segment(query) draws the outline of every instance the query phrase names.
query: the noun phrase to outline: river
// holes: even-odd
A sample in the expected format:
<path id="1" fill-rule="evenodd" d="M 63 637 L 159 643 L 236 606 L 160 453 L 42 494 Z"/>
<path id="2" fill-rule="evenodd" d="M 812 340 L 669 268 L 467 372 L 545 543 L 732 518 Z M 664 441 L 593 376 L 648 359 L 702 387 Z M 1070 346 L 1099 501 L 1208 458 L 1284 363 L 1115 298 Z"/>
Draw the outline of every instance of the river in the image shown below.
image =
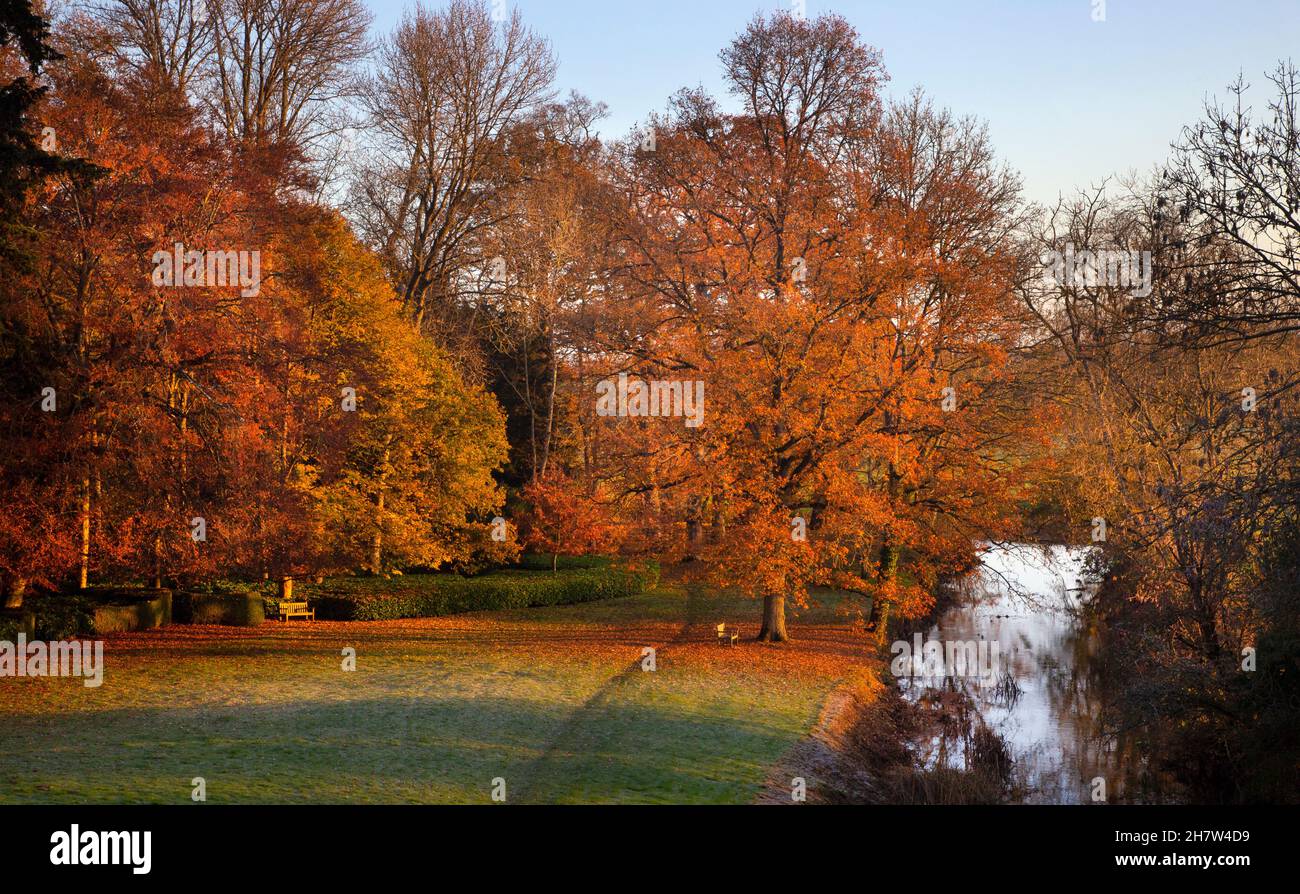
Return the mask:
<path id="1" fill-rule="evenodd" d="M 1094 674 L 1099 645 L 1081 610 L 1096 590 L 1085 570 L 1087 548 L 1014 544 L 982 547 L 982 568 L 962 582 L 960 600 L 946 610 L 923 638 L 944 643 L 980 643 L 990 662 L 978 673 L 953 674 L 951 667 L 920 667 L 918 675 L 899 679 L 904 697 L 958 723 L 935 724 L 915 745 L 916 759 L 922 767 L 948 766 L 963 769 L 971 763 L 972 730 L 981 723 L 1000 737 L 1011 760 L 1006 798 L 1015 802 L 1065 804 L 1140 800 L 1136 781 L 1145 764 L 1120 737 L 1102 733 L 1102 697 Z"/>

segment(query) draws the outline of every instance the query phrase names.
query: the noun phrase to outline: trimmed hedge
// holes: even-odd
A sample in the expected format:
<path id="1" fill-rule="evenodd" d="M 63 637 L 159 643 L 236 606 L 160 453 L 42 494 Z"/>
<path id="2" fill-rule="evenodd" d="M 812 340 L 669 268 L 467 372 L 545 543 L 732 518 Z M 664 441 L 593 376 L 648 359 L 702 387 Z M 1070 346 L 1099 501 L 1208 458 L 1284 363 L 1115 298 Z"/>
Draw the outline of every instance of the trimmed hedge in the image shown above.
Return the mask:
<path id="1" fill-rule="evenodd" d="M 62 641 L 95 634 L 94 617 L 95 603 L 88 597 L 75 593 L 63 594 L 52 594 L 27 600 L 36 616 L 35 631 L 37 638 L 48 641 Z"/>
<path id="2" fill-rule="evenodd" d="M 9 610 L 11 609 L 0 610 L 0 641 L 16 642 L 19 633 L 25 633 L 29 640 L 35 638 L 35 617 L 32 612 L 24 609 Z"/>
<path id="3" fill-rule="evenodd" d="M 91 595 L 95 602 L 93 610 L 93 633 L 100 634 L 158 628 L 172 622 L 172 591 L 163 589 L 113 591 Z"/>
<path id="4" fill-rule="evenodd" d="M 170 590 L 145 588 L 104 587 L 65 593 L 41 593 L 28 598 L 24 604 L 24 610 L 34 617 L 34 638 L 47 641 L 60 641 L 108 633 L 159 627 L 171 622 L 172 594 Z"/>
<path id="5" fill-rule="evenodd" d="M 500 571 L 472 578 L 449 575 L 409 575 L 391 579 L 375 578 L 332 579 L 321 584 L 304 587 L 304 592 L 322 620 L 371 621 L 440 616 L 474 611 L 515 609 L 580 603 L 635 595 L 653 587 L 658 581 L 658 566 L 651 564 L 639 569 L 608 567 L 579 568 L 556 573 L 515 570 Z"/>
<path id="6" fill-rule="evenodd" d="M 605 568 L 610 567 L 613 561 L 610 557 L 602 556 L 566 556 L 562 555 L 558 557 L 557 568 L 560 571 L 580 569 Z M 552 568 L 553 557 L 549 554 L 537 554 L 529 553 L 520 558 L 517 567 L 524 569 L 551 572 Z"/>
<path id="7" fill-rule="evenodd" d="M 177 592 L 174 597 L 173 618 L 177 623 L 188 624 L 238 626 L 259 626 L 265 619 L 263 597 L 256 592 Z"/>

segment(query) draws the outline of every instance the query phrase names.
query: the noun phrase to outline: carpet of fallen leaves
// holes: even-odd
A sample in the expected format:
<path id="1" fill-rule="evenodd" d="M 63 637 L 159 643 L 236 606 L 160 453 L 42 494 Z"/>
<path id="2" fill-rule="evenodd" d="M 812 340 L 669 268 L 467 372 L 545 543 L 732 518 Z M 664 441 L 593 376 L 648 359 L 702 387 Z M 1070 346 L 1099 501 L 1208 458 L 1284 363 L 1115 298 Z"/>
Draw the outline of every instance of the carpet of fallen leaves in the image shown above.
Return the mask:
<path id="1" fill-rule="evenodd" d="M 485 799 L 487 780 L 502 774 L 514 785 L 513 801 L 748 801 L 771 765 L 813 726 L 823 701 L 838 682 L 869 664 L 870 643 L 828 599 L 791 621 L 791 644 L 754 643 L 758 608 L 753 602 L 667 587 L 643 596 L 575 606 L 387 622 L 269 622 L 256 628 L 175 625 L 152 631 L 106 636 L 104 684 L 90 689 L 76 679 L 0 678 L 0 792 L 0 801 L 187 801 L 192 776 L 209 776 L 209 800 L 250 802 L 473 802 Z M 714 628 L 720 621 L 740 628 L 743 639 L 733 647 L 717 644 Z M 654 648 L 655 671 L 643 670 L 644 648 Z M 345 650 L 356 650 L 356 671 L 344 671 Z"/>

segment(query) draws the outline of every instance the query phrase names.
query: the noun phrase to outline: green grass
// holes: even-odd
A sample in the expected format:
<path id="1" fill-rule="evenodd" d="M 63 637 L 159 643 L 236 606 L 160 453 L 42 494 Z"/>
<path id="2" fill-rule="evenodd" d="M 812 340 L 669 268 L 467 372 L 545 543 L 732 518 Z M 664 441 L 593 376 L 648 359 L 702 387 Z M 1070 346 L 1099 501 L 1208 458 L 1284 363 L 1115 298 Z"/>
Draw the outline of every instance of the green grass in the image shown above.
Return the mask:
<path id="1" fill-rule="evenodd" d="M 509 802 L 743 803 L 753 799 L 770 767 L 812 726 L 829 689 L 865 660 L 866 652 L 826 606 L 793 623 L 793 632 L 817 633 L 804 644 L 776 648 L 748 642 L 731 650 L 710 641 L 711 626 L 724 619 L 752 635 L 758 606 L 751 602 L 663 588 L 641 596 L 575 605 L 398 622 L 268 625 L 256 629 L 174 628 L 107 638 L 105 683 L 97 690 L 66 679 L 0 678 L 0 803 L 189 802 L 193 777 L 205 777 L 209 803 L 489 803 L 493 778 L 505 777 Z M 657 672 L 640 670 L 641 646 L 657 648 Z M 357 671 L 340 670 L 344 646 L 357 649 Z"/>

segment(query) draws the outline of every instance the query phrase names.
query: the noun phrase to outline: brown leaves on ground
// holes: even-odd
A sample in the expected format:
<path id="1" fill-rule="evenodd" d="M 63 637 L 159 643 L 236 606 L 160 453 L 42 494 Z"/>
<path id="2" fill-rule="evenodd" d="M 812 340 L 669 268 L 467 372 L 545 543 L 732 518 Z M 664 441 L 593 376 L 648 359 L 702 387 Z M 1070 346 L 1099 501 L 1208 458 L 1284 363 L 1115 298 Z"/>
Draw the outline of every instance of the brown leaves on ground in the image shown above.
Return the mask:
<path id="1" fill-rule="evenodd" d="M 656 618 L 665 596 L 655 595 L 635 604 L 557 607 L 552 609 L 374 622 L 268 622 L 258 628 L 182 625 L 103 637 L 106 684 L 117 674 L 168 678 L 202 700 L 228 675 L 282 673 L 290 695 L 295 674 L 312 675 L 337 660 L 344 648 L 356 649 L 360 669 L 377 662 L 436 661 L 471 674 L 485 661 L 507 665 L 534 665 L 563 673 L 566 665 L 606 665 L 612 675 L 641 660 L 643 647 L 655 647 L 658 672 L 710 678 L 770 680 L 772 684 L 822 682 L 828 689 L 869 662 L 873 643 L 845 620 L 826 618 L 792 624 L 793 642 L 780 644 L 756 643 L 757 621 L 739 625 L 743 638 L 732 647 L 717 643 L 714 617 L 736 617 L 742 607 L 753 610 L 752 602 L 729 600 L 707 608 L 699 621 L 687 624 L 672 615 Z M 73 682 L 51 678 L 10 678 L 0 684 L 0 708 L 39 713 L 44 696 L 54 697 L 47 709 L 65 701 L 54 694 Z"/>

